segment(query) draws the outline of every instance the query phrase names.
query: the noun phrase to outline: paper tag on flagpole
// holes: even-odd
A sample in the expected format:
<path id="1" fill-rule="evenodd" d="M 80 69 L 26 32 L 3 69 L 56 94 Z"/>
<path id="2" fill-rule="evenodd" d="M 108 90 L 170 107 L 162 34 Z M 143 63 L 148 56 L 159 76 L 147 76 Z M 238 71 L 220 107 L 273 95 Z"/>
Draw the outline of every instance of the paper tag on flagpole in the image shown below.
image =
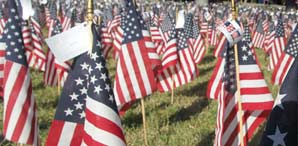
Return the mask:
<path id="1" fill-rule="evenodd" d="M 184 10 L 180 10 L 178 13 L 178 15 L 176 23 L 176 28 L 175 26 L 176 29 L 183 28 L 184 28 L 185 19 Z"/>
<path id="2" fill-rule="evenodd" d="M 34 11 L 33 9 L 31 0 L 20 0 L 22 7 L 22 17 L 24 20 L 28 20 L 30 16 L 33 16 L 34 15 Z"/>
<path id="3" fill-rule="evenodd" d="M 64 62 L 73 58 L 88 51 L 92 48 L 92 37 L 91 26 L 89 25 L 85 22 L 72 28 L 67 31 L 61 33 L 52 37 L 45 39 L 46 42 L 54 55 L 59 62 Z"/>

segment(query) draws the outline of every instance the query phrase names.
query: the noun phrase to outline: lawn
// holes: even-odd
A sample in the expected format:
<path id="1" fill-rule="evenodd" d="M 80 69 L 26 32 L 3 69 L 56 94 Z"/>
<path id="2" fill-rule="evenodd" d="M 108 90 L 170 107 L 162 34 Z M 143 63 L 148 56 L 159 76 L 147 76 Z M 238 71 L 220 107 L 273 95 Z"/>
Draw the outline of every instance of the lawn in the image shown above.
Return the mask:
<path id="1" fill-rule="evenodd" d="M 174 103 L 171 105 L 171 93 L 161 93 L 157 92 L 145 98 L 145 105 L 147 125 L 148 142 L 150 146 L 211 146 L 213 145 L 216 121 L 217 109 L 217 101 L 207 100 L 206 93 L 207 85 L 217 60 L 212 56 L 212 52 L 209 50 L 201 64 L 198 65 L 200 73 L 199 77 L 189 84 L 183 86 L 174 90 Z M 40 134 L 43 144 L 45 140 L 52 120 L 53 120 L 59 96 L 56 87 L 44 87 L 42 73 L 31 71 L 33 84 L 33 89 L 36 97 L 38 108 L 38 115 Z M 144 145 L 143 136 L 142 116 L 141 111 L 141 103 L 137 101 L 122 119 L 122 126 L 123 124 L 127 144 L 131 146 L 139 146 Z M 261 49 L 257 49 L 257 55 L 261 65 L 265 78 L 274 97 L 276 96 L 278 90 L 278 86 L 272 86 L 270 80 L 271 76 L 271 72 L 267 71 L 267 67 L 268 59 Z M 264 126 L 263 124 L 256 133 L 249 145 L 250 146 L 256 146 L 259 142 Z M 112 80 L 115 73 L 115 62 L 111 59 L 109 59 L 108 66 Z M 0 119 L 2 123 L 3 104 L 0 107 Z M 16 145 L 7 141 L 6 141 L 1 145 Z M 2 130 L 2 124 L 0 127 Z"/>

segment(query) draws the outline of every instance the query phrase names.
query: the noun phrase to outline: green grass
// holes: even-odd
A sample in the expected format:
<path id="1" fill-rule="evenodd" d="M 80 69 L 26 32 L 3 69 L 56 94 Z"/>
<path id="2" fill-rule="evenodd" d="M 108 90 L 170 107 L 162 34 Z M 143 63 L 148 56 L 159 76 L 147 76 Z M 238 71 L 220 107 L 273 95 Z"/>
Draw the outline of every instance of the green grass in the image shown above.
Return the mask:
<path id="1" fill-rule="evenodd" d="M 206 93 L 207 85 L 213 70 L 216 60 L 212 55 L 211 51 L 209 51 L 200 65 L 198 65 L 200 73 L 199 77 L 191 83 L 175 89 L 174 94 L 174 104 L 170 104 L 171 98 L 171 93 L 162 93 L 156 92 L 145 99 L 145 105 L 147 125 L 147 129 L 148 141 L 150 146 L 212 146 L 215 137 L 214 132 L 216 123 L 217 105 L 217 101 L 208 100 L 206 97 Z M 38 108 L 38 115 L 40 134 L 43 143 L 44 143 L 52 120 L 54 117 L 55 111 L 58 101 L 58 97 L 57 88 L 44 87 L 42 81 L 42 73 L 31 71 L 32 77 L 34 93 L 36 97 Z M 131 146 L 139 146 L 144 145 L 141 106 L 140 102 L 136 102 L 132 107 L 122 118 L 122 126 L 123 124 L 127 144 Z M 267 71 L 267 66 L 268 61 L 262 50 L 257 49 L 257 53 L 265 78 L 274 97 L 276 96 L 279 87 L 270 85 L 271 72 Z M 256 135 L 249 144 L 249 146 L 253 146 L 258 145 L 264 126 L 263 124 L 256 133 Z M 115 75 L 115 62 L 110 59 L 108 63 L 108 66 L 112 79 Z M 0 119 L 2 121 L 3 104 L 0 107 L 1 112 Z M 13 145 L 15 144 L 5 141 L 3 145 Z M 0 127 L 2 130 L 2 124 Z"/>

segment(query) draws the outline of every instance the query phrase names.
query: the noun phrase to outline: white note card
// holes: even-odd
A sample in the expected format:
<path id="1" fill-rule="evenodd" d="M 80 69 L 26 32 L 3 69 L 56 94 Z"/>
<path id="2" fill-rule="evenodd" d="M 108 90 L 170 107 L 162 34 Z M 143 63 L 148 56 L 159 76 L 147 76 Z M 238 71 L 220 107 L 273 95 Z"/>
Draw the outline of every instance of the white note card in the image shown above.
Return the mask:
<path id="1" fill-rule="evenodd" d="M 28 20 L 30 16 L 33 16 L 34 15 L 34 11 L 33 9 L 31 0 L 20 0 L 22 6 L 22 10 L 23 16 L 22 16 L 24 20 Z"/>
<path id="2" fill-rule="evenodd" d="M 178 19 L 177 17 L 176 27 L 175 28 L 179 29 L 180 28 L 184 28 L 185 19 L 184 10 L 180 10 L 178 13 Z"/>
<path id="3" fill-rule="evenodd" d="M 88 51 L 92 49 L 92 37 L 91 26 L 89 25 L 85 22 L 72 28 L 67 31 L 61 33 L 45 40 L 50 49 L 56 58 L 59 62 L 64 62 L 73 58 Z"/>

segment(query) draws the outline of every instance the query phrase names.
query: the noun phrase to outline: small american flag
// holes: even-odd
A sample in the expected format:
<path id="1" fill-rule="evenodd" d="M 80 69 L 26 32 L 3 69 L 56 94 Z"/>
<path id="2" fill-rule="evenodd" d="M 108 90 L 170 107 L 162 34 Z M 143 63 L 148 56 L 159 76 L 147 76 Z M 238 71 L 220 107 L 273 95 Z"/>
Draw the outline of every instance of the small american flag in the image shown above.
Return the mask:
<path id="1" fill-rule="evenodd" d="M 110 81 L 108 71 L 106 67 L 106 63 L 104 57 L 101 53 L 101 45 L 99 39 L 98 41 L 99 36 L 96 32 L 96 28 L 93 26 L 93 49 L 88 56 L 89 56 L 88 61 L 88 89 L 87 93 L 85 115 L 86 115 L 84 123 L 83 145 L 113 145 L 122 146 L 126 145 L 125 138 L 122 130 L 121 121 L 119 116 L 117 107 Z"/>
<path id="2" fill-rule="evenodd" d="M 72 26 L 72 20 L 73 8 L 69 8 L 67 11 L 62 23 L 62 30 L 63 32 L 71 28 Z"/>
<path id="3" fill-rule="evenodd" d="M 265 34 L 262 23 L 260 20 L 257 25 L 257 27 L 255 33 L 254 32 L 252 43 L 253 43 L 255 47 L 262 48 L 263 48 L 265 36 Z"/>
<path id="4" fill-rule="evenodd" d="M 240 91 L 243 111 L 239 111 L 237 108 L 237 101 L 234 95 L 237 89 L 236 80 L 235 62 L 234 53 L 234 48 L 229 48 L 226 53 L 225 62 L 225 66 L 223 72 L 223 83 L 219 83 L 222 91 L 218 94 L 219 103 L 215 143 L 216 146 L 236 146 L 240 144 L 240 140 L 239 121 L 238 114 L 239 112 L 243 113 L 242 117 L 243 123 L 243 137 L 245 144 L 252 136 L 258 125 L 260 125 L 266 118 L 273 105 L 273 99 L 265 81 L 259 67 L 256 63 L 254 55 L 251 49 L 246 41 L 241 41 L 236 45 L 238 46 L 240 86 Z"/>
<path id="5" fill-rule="evenodd" d="M 215 46 L 217 43 L 217 38 L 216 29 L 215 25 L 216 25 L 214 20 L 210 21 L 210 22 L 208 30 L 208 34 L 207 32 L 208 36 L 208 38 L 209 44 Z"/>
<path id="6" fill-rule="evenodd" d="M 294 61 L 297 56 L 298 52 L 298 31 L 297 27 L 296 27 L 292 34 L 291 38 L 290 38 L 286 47 L 283 51 L 273 72 L 272 77 L 272 82 L 276 84 L 281 85 L 283 82 L 290 68 Z"/>
<path id="7" fill-rule="evenodd" d="M 274 47 L 274 49 L 272 51 L 273 54 L 277 54 L 274 56 L 276 56 L 276 60 L 278 60 L 279 60 L 283 50 L 284 50 L 287 42 L 285 35 L 285 31 L 284 30 L 282 16 L 280 15 L 278 19 L 278 21 L 275 32 Z M 275 64 L 275 68 L 276 66 L 277 64 Z M 279 61 L 275 62 L 277 63 Z"/>
<path id="8" fill-rule="evenodd" d="M 193 43 L 193 53 L 194 59 L 196 64 L 199 64 L 203 58 L 206 52 L 206 49 L 203 38 L 199 32 L 200 32 L 198 26 L 197 22 L 196 24 L 195 22 L 192 29 L 193 29 L 193 35 L 194 39 L 192 45 Z"/>
<path id="9" fill-rule="evenodd" d="M 30 25 L 31 29 L 31 33 L 32 43 L 33 49 L 31 54 L 32 56 L 31 61 L 28 62 L 30 67 L 32 67 L 36 69 L 37 70 L 41 71 L 45 71 L 45 67 L 46 57 L 42 48 L 42 41 L 40 37 L 42 35 L 41 33 L 39 24 L 37 24 L 34 22 L 33 21 L 35 20 L 32 20 Z"/>
<path id="10" fill-rule="evenodd" d="M 264 48 L 266 53 L 269 54 L 269 61 L 268 68 L 269 70 L 273 70 L 275 66 L 276 63 L 277 65 L 277 56 L 276 51 L 273 51 L 274 47 L 275 31 L 274 24 L 272 23 L 269 28 L 269 32 L 267 34 L 265 38 L 264 44 Z"/>
<path id="11" fill-rule="evenodd" d="M 165 35 L 166 33 L 167 39 L 165 43 L 165 47 L 163 52 L 164 52 L 162 56 L 162 63 L 163 69 L 169 68 L 170 67 L 176 65 L 178 60 L 177 47 L 177 40 L 176 31 L 174 23 L 170 23 L 171 28 L 170 28 L 169 32 L 164 32 Z M 166 26 L 162 26 L 163 28 L 168 27 Z"/>
<path id="12" fill-rule="evenodd" d="M 5 18 L 3 16 L 3 12 L 4 11 L 0 10 L 0 35 L 3 33 L 6 22 Z"/>
<path id="13" fill-rule="evenodd" d="M 17 7 L 15 1 L 8 1 L 9 13 L 9 18 L 7 24 L 5 28 L 4 37 L 6 44 L 6 55 L 5 57 L 6 61 L 4 67 L 4 111 L 3 120 L 4 118 L 3 130 L 5 138 L 11 141 L 24 144 L 38 145 L 38 129 L 37 122 L 36 105 L 34 97 L 32 91 L 32 85 L 28 66 L 25 54 L 25 50 L 23 41 L 21 33 L 21 20 L 18 16 Z"/>
<path id="14" fill-rule="evenodd" d="M 123 23 L 126 25 L 122 25 L 123 32 L 123 36 L 124 36 L 119 54 L 119 58 L 117 64 L 115 82 L 114 86 L 114 90 L 116 101 L 118 106 L 122 106 L 125 104 L 129 103 L 146 96 L 152 93 L 156 90 L 156 84 L 153 71 L 151 66 L 145 65 L 145 63 L 151 62 L 148 53 L 148 47 L 146 44 L 147 38 L 151 39 L 150 38 L 149 32 L 143 34 L 141 23 L 135 8 L 131 0 L 127 0 L 127 13 L 124 18 Z"/>

